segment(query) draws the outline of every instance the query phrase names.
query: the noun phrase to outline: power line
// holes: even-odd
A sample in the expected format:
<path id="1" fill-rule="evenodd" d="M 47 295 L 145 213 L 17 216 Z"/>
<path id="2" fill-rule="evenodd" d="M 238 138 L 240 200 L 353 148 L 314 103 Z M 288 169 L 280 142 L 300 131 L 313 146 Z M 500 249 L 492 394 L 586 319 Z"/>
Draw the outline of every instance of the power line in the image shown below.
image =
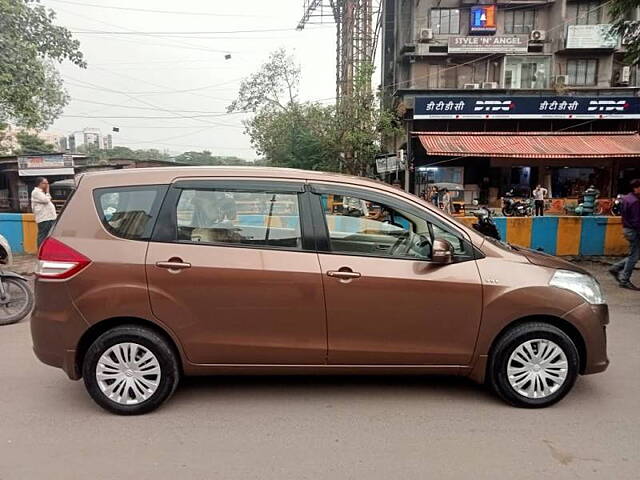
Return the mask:
<path id="1" fill-rule="evenodd" d="M 233 13 L 231 14 L 204 12 L 182 11 L 161 10 L 136 8 L 130 7 L 122 7 L 107 5 L 101 5 L 81 2 L 77 2 L 66 0 L 47 0 L 56 3 L 62 3 L 72 5 L 76 5 L 84 7 L 107 9 L 126 11 L 132 11 L 144 13 L 177 15 L 200 16 L 223 17 L 259 18 L 266 18 L 262 15 L 242 14 L 237 14 Z M 276 17 L 268 17 L 272 19 Z"/>
<path id="2" fill-rule="evenodd" d="M 222 35 L 235 34 L 267 33 L 270 32 L 295 32 L 296 28 L 275 28 L 271 29 L 261 29 L 239 30 L 217 31 L 114 31 L 92 30 L 83 30 L 71 31 L 71 33 L 76 34 L 110 35 L 131 35 L 154 36 L 192 35 L 205 35 L 218 34 Z M 316 30 L 321 28 L 319 26 Z"/>
<path id="3" fill-rule="evenodd" d="M 72 97 L 71 100 L 77 102 L 93 104 L 106 106 L 126 109 L 145 110 L 157 111 L 157 108 L 132 106 L 132 105 L 117 104 L 88 100 L 75 97 Z M 249 113 L 245 111 L 231 112 L 220 112 L 204 110 L 176 110 L 176 112 L 187 113 L 193 113 L 212 114 L 208 116 L 225 116 L 237 114 Z"/>

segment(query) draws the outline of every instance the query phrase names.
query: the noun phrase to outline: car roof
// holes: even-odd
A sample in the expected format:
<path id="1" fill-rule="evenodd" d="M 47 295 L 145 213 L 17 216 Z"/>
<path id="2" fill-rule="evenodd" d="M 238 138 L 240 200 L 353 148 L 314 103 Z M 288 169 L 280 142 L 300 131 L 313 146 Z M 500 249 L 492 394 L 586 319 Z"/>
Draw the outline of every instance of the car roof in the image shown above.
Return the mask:
<path id="1" fill-rule="evenodd" d="M 95 187 L 161 183 L 169 183 L 178 178 L 226 177 L 241 178 L 256 178 L 309 181 L 336 182 L 370 187 L 399 192 L 399 190 L 379 181 L 355 176 L 329 172 L 273 167 L 231 166 L 187 166 L 185 167 L 159 167 L 111 170 L 86 173 L 82 174 L 82 179 L 87 179 L 90 184 Z"/>

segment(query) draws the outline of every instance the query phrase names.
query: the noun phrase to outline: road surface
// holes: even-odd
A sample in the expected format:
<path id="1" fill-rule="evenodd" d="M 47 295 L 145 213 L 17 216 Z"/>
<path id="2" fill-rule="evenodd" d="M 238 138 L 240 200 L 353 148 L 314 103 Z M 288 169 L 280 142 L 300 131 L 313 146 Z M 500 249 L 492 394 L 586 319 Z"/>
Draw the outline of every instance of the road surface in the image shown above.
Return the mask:
<path id="1" fill-rule="evenodd" d="M 445 479 L 614 478 L 618 480 L 640 478 L 640 293 L 617 289 L 601 265 L 589 266 L 600 278 L 610 301 L 609 353 L 613 364 L 604 374 L 579 378 L 574 391 L 557 406 L 543 410 L 525 410 L 508 407 L 487 391 L 464 379 L 448 378 L 384 377 L 231 377 L 194 379 L 184 382 L 170 402 L 153 414 L 133 418 L 117 417 L 100 410 L 85 393 L 83 383 L 68 381 L 62 372 L 39 363 L 32 354 L 28 322 L 0 328 L 0 479 L 200 479 Z"/>

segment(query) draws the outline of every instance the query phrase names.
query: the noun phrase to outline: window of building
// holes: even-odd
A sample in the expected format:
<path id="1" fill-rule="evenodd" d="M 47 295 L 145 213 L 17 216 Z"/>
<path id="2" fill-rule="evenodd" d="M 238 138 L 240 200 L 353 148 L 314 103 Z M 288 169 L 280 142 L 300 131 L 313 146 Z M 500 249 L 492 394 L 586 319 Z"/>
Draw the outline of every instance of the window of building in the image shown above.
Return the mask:
<path id="1" fill-rule="evenodd" d="M 597 75 L 598 59 L 574 59 L 567 61 L 567 65 L 568 85 L 577 86 L 591 86 L 597 84 Z"/>
<path id="2" fill-rule="evenodd" d="M 457 9 L 431 9 L 430 18 L 430 27 L 434 32 L 436 34 L 460 34 L 460 11 Z"/>
<path id="3" fill-rule="evenodd" d="M 301 234 L 297 194 L 293 193 L 279 193 L 264 191 L 249 191 L 194 189 L 182 189 L 176 209 L 176 220 L 178 241 L 191 243 L 222 244 L 297 248 L 301 248 Z"/>
<path id="4" fill-rule="evenodd" d="M 513 9 L 504 11 L 504 29 L 505 33 L 514 34 L 527 34 L 535 29 L 536 11 L 535 9 Z"/>
<path id="5" fill-rule="evenodd" d="M 507 56 L 505 62 L 504 84 L 505 88 L 524 89 L 543 89 L 549 87 L 550 77 L 550 57 L 546 56 Z"/>
<path id="6" fill-rule="evenodd" d="M 601 23 L 602 11 L 602 5 L 600 1 L 596 0 L 586 0 L 588 1 L 571 2 L 567 4 L 567 19 L 569 24 L 576 25 L 595 25 Z"/>

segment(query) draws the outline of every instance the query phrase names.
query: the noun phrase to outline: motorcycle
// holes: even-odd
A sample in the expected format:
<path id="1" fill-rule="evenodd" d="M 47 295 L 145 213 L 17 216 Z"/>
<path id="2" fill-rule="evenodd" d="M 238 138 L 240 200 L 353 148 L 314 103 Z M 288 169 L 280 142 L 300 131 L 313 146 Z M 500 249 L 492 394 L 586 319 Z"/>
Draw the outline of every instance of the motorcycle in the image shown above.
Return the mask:
<path id="1" fill-rule="evenodd" d="M 481 207 L 471 213 L 477 218 L 478 222 L 471 225 L 475 230 L 484 235 L 501 241 L 501 237 L 493 218 L 491 211 L 485 207 Z M 473 201 L 476 206 L 478 201 Z"/>
<path id="2" fill-rule="evenodd" d="M 529 200 L 515 200 L 513 190 L 511 190 L 504 195 L 503 200 L 502 212 L 504 216 L 508 217 L 515 216 L 531 216 L 533 212 L 533 206 Z"/>
<path id="3" fill-rule="evenodd" d="M 7 240 L 0 234 L 0 325 L 6 325 L 18 322 L 29 315 L 34 305 L 34 296 L 26 278 L 18 274 L 3 268 L 9 267 L 12 263 L 12 254 L 10 246 Z"/>
<path id="4" fill-rule="evenodd" d="M 622 210 L 622 194 L 618 194 L 612 204 L 611 209 L 611 215 L 616 216 L 621 216 Z"/>

